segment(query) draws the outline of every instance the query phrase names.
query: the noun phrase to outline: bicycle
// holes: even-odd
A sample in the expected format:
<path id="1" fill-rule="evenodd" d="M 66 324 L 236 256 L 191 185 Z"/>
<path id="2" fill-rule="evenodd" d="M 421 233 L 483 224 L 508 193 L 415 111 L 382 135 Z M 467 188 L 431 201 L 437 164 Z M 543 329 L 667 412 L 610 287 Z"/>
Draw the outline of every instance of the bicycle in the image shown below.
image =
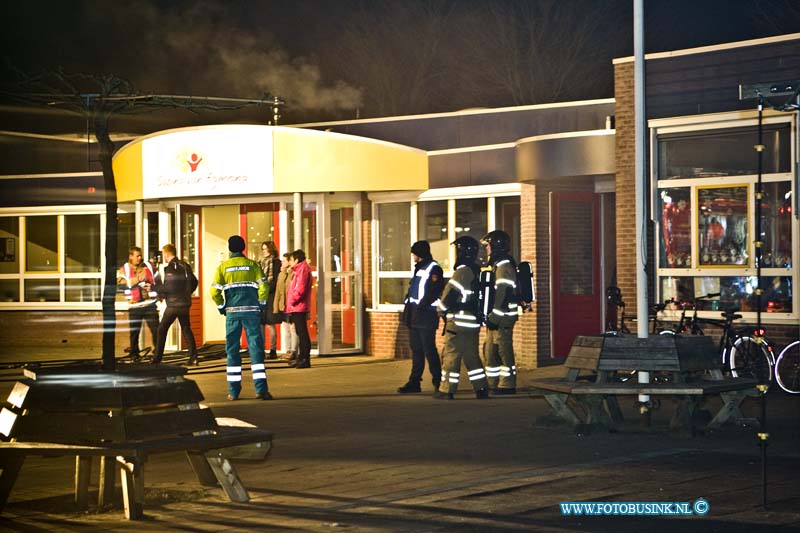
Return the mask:
<path id="1" fill-rule="evenodd" d="M 719 345 L 723 368 L 727 369 L 732 377 L 749 377 L 768 384 L 772 384 L 775 360 L 772 348 L 764 335 L 763 329 L 737 328 L 733 325 L 734 321 L 741 319 L 743 315 L 737 314 L 738 308 L 734 307 L 727 308 L 722 313 L 723 320 L 706 318 L 698 318 L 697 313 L 698 309 L 697 300 L 708 299 L 718 296 L 718 294 L 711 294 L 696 298 L 692 317 L 686 320 L 683 326 L 684 330 L 692 334 L 704 334 L 700 324 L 709 324 L 722 329 Z"/>
<path id="2" fill-rule="evenodd" d="M 782 349 L 775 364 L 775 378 L 779 386 L 788 393 L 793 394 L 800 394 L 800 340 L 796 340 Z"/>

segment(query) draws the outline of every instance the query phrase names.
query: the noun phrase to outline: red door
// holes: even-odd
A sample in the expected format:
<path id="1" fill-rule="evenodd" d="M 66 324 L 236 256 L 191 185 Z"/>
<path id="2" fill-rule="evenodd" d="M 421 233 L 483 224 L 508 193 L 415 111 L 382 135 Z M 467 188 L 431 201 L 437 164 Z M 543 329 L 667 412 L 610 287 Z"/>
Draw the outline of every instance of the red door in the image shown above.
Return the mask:
<path id="1" fill-rule="evenodd" d="M 551 196 L 551 275 L 552 297 L 551 320 L 552 357 L 566 357 L 576 335 L 598 335 L 602 330 L 602 297 L 600 269 L 600 218 L 599 195 L 593 193 L 565 192 L 553 192 Z"/>

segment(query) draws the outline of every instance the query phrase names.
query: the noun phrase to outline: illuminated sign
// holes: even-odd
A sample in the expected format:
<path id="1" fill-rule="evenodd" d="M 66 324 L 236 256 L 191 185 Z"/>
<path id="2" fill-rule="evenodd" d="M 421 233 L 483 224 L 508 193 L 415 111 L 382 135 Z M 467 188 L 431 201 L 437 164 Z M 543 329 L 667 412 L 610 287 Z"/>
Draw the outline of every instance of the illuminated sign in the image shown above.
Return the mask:
<path id="1" fill-rule="evenodd" d="M 142 145 L 143 198 L 171 198 L 262 193 L 274 192 L 273 153 L 272 129 L 256 126 L 225 126 L 218 128 L 202 128 L 172 132 L 144 139 Z"/>

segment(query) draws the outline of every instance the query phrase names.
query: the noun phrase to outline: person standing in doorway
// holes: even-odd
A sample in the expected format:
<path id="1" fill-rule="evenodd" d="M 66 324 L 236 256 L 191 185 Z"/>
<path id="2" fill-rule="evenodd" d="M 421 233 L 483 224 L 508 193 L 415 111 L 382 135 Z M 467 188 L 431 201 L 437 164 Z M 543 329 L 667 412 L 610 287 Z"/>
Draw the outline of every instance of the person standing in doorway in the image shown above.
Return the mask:
<path id="1" fill-rule="evenodd" d="M 142 322 L 146 324 L 151 334 L 153 346 L 157 346 L 158 338 L 158 313 L 156 305 L 155 274 L 153 267 L 149 262 L 143 260 L 142 249 L 134 246 L 129 248 L 129 259 L 117 272 L 117 283 L 119 288 L 123 290 L 128 306 L 130 336 L 129 352 L 134 362 L 140 361 L 139 338 Z"/>
<path id="2" fill-rule="evenodd" d="M 435 336 L 439 321 L 437 312 L 439 299 L 444 286 L 443 270 L 431 255 L 429 242 L 422 240 L 413 244 L 411 248 L 412 258 L 415 264 L 414 271 L 406 298 L 403 314 L 403 321 L 409 329 L 410 345 L 412 356 L 412 368 L 407 383 L 397 389 L 400 394 L 421 392 L 421 383 L 426 358 L 434 389 L 438 390 L 441 379 L 441 362 L 435 342 Z"/>
<path id="3" fill-rule="evenodd" d="M 191 328 L 189 312 L 190 312 L 192 294 L 197 287 L 198 281 L 189 264 L 176 257 L 176 247 L 172 244 L 168 244 L 162 247 L 162 254 L 164 262 L 163 277 L 159 276 L 156 282 L 156 288 L 159 299 L 165 301 L 166 308 L 158 329 L 158 345 L 152 363 L 159 364 L 162 359 L 168 331 L 175 320 L 179 321 L 182 334 L 187 343 L 189 356 L 188 365 L 198 365 L 195 337 Z"/>
<path id="4" fill-rule="evenodd" d="M 274 307 L 274 302 L 276 294 L 276 288 L 281 262 L 275 243 L 272 241 L 264 241 L 261 245 L 262 258 L 260 262 L 269 290 L 269 294 L 267 304 L 262 315 L 262 324 L 266 325 L 269 334 L 269 338 L 270 351 L 266 358 L 270 360 L 277 359 L 277 331 L 276 324 L 282 323 L 280 316 L 275 314 Z"/>
<path id="5" fill-rule="evenodd" d="M 286 310 L 296 331 L 298 341 L 296 361 L 288 363 L 295 368 L 310 368 L 310 350 L 311 346 L 307 323 L 310 305 L 312 279 L 310 267 L 307 262 L 305 252 L 299 249 L 292 252 L 289 264 L 292 270 L 292 274 L 287 293 L 287 303 Z"/>
<path id="6" fill-rule="evenodd" d="M 281 321 L 281 336 L 286 358 L 284 360 L 291 363 L 296 362 L 297 336 L 294 327 L 286 310 L 287 291 L 292 278 L 292 271 L 289 264 L 292 253 L 288 252 L 283 254 L 281 261 L 281 269 L 277 277 L 276 291 L 273 303 L 274 307 L 273 311 L 276 317 L 280 317 Z"/>
<path id="7" fill-rule="evenodd" d="M 483 361 L 486 371 L 489 386 L 493 394 L 516 394 L 516 370 L 513 343 L 513 329 L 520 311 L 517 293 L 516 263 L 510 255 L 511 240 L 509 235 L 501 230 L 495 230 L 484 236 L 482 242 L 486 248 L 495 283 L 490 288 L 494 296 L 489 298 L 493 303 L 493 308 L 487 311 L 486 322 L 487 329 L 483 355 Z"/>
<path id="8" fill-rule="evenodd" d="M 257 398 L 263 400 L 273 400 L 268 388 L 267 377 L 264 362 L 264 330 L 261 324 L 261 313 L 268 300 L 268 290 L 260 264 L 244 256 L 245 242 L 241 236 L 233 235 L 228 239 L 229 259 L 220 264 L 216 271 L 211 289 L 211 296 L 221 314 L 226 316 L 226 340 L 228 400 L 237 400 L 241 392 L 242 366 L 240 350 L 242 329 L 244 329 L 248 345 L 253 380 Z"/>
<path id="9" fill-rule="evenodd" d="M 480 246 L 477 240 L 469 236 L 463 236 L 453 241 L 456 251 L 456 261 L 453 275 L 443 291 L 439 305 L 439 314 L 444 318 L 445 324 L 444 348 L 442 354 L 442 382 L 438 390 L 434 391 L 434 399 L 452 399 L 458 387 L 462 360 L 467 370 L 468 377 L 478 399 L 485 399 L 489 397 L 488 385 L 485 371 L 479 355 L 479 336 L 481 324 L 478 298 L 480 269 L 476 263 Z"/>

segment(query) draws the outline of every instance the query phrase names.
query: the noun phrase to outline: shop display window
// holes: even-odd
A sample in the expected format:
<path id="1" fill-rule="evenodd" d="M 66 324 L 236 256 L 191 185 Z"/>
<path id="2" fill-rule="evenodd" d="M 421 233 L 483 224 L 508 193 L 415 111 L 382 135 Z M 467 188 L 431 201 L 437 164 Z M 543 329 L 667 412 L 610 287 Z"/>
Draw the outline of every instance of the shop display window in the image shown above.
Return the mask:
<path id="1" fill-rule="evenodd" d="M 661 231 L 659 265 L 663 268 L 690 268 L 692 263 L 691 252 L 691 232 L 692 214 L 691 189 L 687 187 L 679 188 L 659 189 Z"/>
<path id="2" fill-rule="evenodd" d="M 655 240 L 658 270 L 658 299 L 692 303 L 700 296 L 720 293 L 715 299 L 698 301 L 699 309 L 712 316 L 727 308 L 736 308 L 750 320 L 757 311 L 758 266 L 761 270 L 761 312 L 797 315 L 793 287 L 798 278 L 795 265 L 798 223 L 792 212 L 793 199 L 792 132 L 794 126 L 790 116 L 768 117 L 763 128 L 763 152 L 761 172 L 761 198 L 756 193 L 759 183 L 758 158 L 753 148 L 757 141 L 758 129 L 753 118 L 727 122 L 730 126 L 701 129 L 701 123 L 673 122 L 669 119 L 656 121 L 654 151 L 657 158 L 652 185 L 655 189 Z M 756 216 L 760 215 L 757 234 Z"/>
<path id="3" fill-rule="evenodd" d="M 762 203 L 761 228 L 763 245 L 762 246 L 762 268 L 791 268 L 793 263 L 792 258 L 792 202 L 790 181 L 766 183 L 762 185 L 764 196 Z"/>
<path id="4" fill-rule="evenodd" d="M 748 220 L 748 186 L 730 187 L 697 187 L 698 233 L 698 255 L 697 262 L 699 266 L 736 266 L 748 264 L 749 235 Z"/>
<path id="5" fill-rule="evenodd" d="M 753 156 L 753 146 L 757 138 L 757 126 L 671 133 L 659 136 L 658 147 L 659 159 L 658 176 L 659 180 L 749 175 L 758 174 L 757 158 Z M 765 147 L 762 172 L 766 174 L 791 172 L 790 127 L 788 122 L 777 124 L 768 124 L 764 126 L 762 136 Z"/>
<path id="6" fill-rule="evenodd" d="M 671 299 L 676 302 L 697 305 L 699 311 L 721 311 L 732 308 L 744 312 L 756 312 L 756 290 L 758 286 L 757 276 L 725 276 L 721 277 L 711 276 L 696 277 L 686 276 L 665 276 L 660 278 L 660 292 L 663 299 Z M 765 276 L 762 282 L 761 311 L 768 313 L 793 313 L 793 299 L 792 280 L 791 276 Z M 720 294 L 714 298 L 697 300 L 695 299 L 712 294 Z"/>

